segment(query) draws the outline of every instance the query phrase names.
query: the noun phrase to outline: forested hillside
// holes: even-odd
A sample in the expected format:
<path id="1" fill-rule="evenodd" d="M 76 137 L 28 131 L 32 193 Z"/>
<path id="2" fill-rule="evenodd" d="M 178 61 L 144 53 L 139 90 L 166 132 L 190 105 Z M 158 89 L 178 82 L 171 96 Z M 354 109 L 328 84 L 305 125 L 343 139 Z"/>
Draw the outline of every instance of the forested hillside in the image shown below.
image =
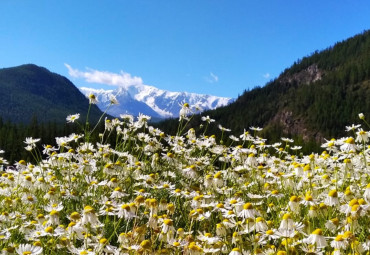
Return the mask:
<path id="1" fill-rule="evenodd" d="M 71 114 L 80 113 L 82 117 L 87 115 L 89 105 L 88 100 L 68 79 L 60 75 L 51 72 L 45 68 L 30 64 L 15 67 L 0 69 L 0 117 L 5 121 L 10 121 L 13 123 L 21 123 L 28 124 L 34 116 L 41 122 L 51 122 L 64 123 L 67 115 Z M 93 104 L 90 111 L 90 120 L 96 122 L 101 114 L 101 111 Z"/>
<path id="2" fill-rule="evenodd" d="M 202 115 L 208 115 L 222 125 L 231 129 L 234 134 L 240 134 L 251 126 L 259 126 L 264 128 L 263 135 L 271 140 L 276 140 L 283 136 L 293 137 L 306 143 L 320 143 L 326 138 L 336 137 L 344 135 L 345 126 L 359 122 L 357 115 L 361 112 L 370 117 L 370 31 L 366 31 L 361 34 L 355 36 L 319 52 L 315 52 L 297 61 L 289 68 L 283 71 L 279 77 L 264 86 L 245 91 L 235 102 L 225 107 L 203 113 Z M 158 125 L 168 132 L 176 133 L 178 120 L 169 120 Z M 201 132 L 199 127 L 202 122 L 199 116 L 194 116 L 190 124 Z M 210 125 L 208 134 L 220 133 L 216 125 Z"/>

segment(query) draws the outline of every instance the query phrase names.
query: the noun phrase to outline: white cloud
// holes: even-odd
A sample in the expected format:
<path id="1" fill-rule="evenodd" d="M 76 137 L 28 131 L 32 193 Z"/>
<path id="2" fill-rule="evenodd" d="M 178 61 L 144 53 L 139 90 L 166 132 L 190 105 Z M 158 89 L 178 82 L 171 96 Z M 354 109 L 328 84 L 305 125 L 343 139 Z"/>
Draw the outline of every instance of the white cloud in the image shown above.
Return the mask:
<path id="1" fill-rule="evenodd" d="M 119 73 L 114 73 L 105 71 L 101 71 L 88 68 L 87 67 L 85 72 L 72 68 L 69 64 L 65 64 L 66 68 L 68 69 L 69 75 L 75 78 L 83 78 L 86 82 L 91 83 L 96 83 L 117 86 L 143 85 L 143 81 L 141 77 L 133 76 L 130 74 L 123 71 Z"/>
<path id="2" fill-rule="evenodd" d="M 267 73 L 262 76 L 266 79 L 270 78 L 270 74 L 268 73 Z"/>
<path id="3" fill-rule="evenodd" d="M 218 82 L 219 79 L 218 76 L 211 72 L 210 72 L 209 76 L 205 77 L 205 80 L 210 83 L 213 83 Z"/>

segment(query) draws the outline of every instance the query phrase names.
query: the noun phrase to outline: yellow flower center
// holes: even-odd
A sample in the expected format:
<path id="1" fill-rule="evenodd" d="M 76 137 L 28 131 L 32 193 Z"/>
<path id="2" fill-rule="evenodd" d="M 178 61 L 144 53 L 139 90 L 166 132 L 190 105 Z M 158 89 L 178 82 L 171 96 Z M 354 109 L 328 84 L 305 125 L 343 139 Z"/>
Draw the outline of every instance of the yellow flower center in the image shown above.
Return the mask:
<path id="1" fill-rule="evenodd" d="M 336 190 L 332 190 L 327 194 L 331 197 L 338 197 L 338 194 Z"/>
<path id="2" fill-rule="evenodd" d="M 306 201 L 313 201 L 313 197 L 310 195 L 306 195 L 305 198 Z"/>
<path id="3" fill-rule="evenodd" d="M 275 195 L 279 193 L 279 191 L 278 190 L 274 190 L 270 193 L 274 195 Z"/>
<path id="4" fill-rule="evenodd" d="M 214 176 L 214 178 L 219 179 L 217 178 L 221 178 L 221 174 L 223 174 L 221 172 L 217 172 Z"/>
<path id="5" fill-rule="evenodd" d="M 53 209 L 50 213 L 51 216 L 56 215 L 60 214 L 57 212 L 59 211 L 54 210 Z"/>
<path id="6" fill-rule="evenodd" d="M 313 231 L 312 234 L 318 235 L 322 235 L 322 230 L 321 229 L 317 229 Z"/>
<path id="7" fill-rule="evenodd" d="M 365 200 L 361 198 L 362 199 L 358 199 L 358 203 L 361 205 L 365 205 L 366 203 L 366 201 Z"/>
<path id="8" fill-rule="evenodd" d="M 284 251 L 279 251 L 275 254 L 280 255 L 286 255 L 286 252 Z"/>
<path id="9" fill-rule="evenodd" d="M 49 233 L 53 233 L 54 229 L 51 227 L 47 227 L 45 230 L 45 232 Z"/>
<path id="10" fill-rule="evenodd" d="M 343 240 L 343 235 L 337 235 L 337 238 L 336 236 L 335 241 L 343 241 L 344 239 Z"/>
<path id="11" fill-rule="evenodd" d="M 170 219 L 166 219 L 162 222 L 166 225 L 171 226 L 173 225 L 173 221 Z"/>
<path id="12" fill-rule="evenodd" d="M 145 249 L 150 249 L 152 245 L 150 241 L 149 240 L 145 240 L 141 242 L 140 245 L 142 247 Z"/>
<path id="13" fill-rule="evenodd" d="M 359 208 L 360 205 L 356 204 L 352 206 L 351 210 L 352 212 L 356 212 Z"/>
<path id="14" fill-rule="evenodd" d="M 273 235 L 274 233 L 274 231 L 272 230 L 267 230 L 266 233 L 268 235 Z"/>
<path id="15" fill-rule="evenodd" d="M 353 237 L 353 233 L 351 231 L 347 231 L 343 234 L 343 238 L 347 239 Z"/>
<path id="16" fill-rule="evenodd" d="M 350 137 L 344 141 L 346 142 L 344 143 L 352 144 L 356 143 L 355 142 L 354 138 Z"/>
<path id="17" fill-rule="evenodd" d="M 77 212 L 72 212 L 70 216 L 71 219 L 76 220 L 80 219 L 80 214 Z"/>
<path id="18" fill-rule="evenodd" d="M 84 212 L 87 213 L 94 213 L 95 211 L 96 210 L 92 207 L 88 205 L 89 206 L 85 206 L 84 208 Z"/>
<path id="19" fill-rule="evenodd" d="M 257 223 L 265 220 L 261 217 L 257 217 L 256 220 Z"/>
<path id="20" fill-rule="evenodd" d="M 350 206 L 354 206 L 354 205 L 358 204 L 358 200 L 356 199 L 352 199 L 349 203 Z"/>
<path id="21" fill-rule="evenodd" d="M 224 208 L 224 205 L 221 203 L 219 203 L 219 205 L 218 203 L 216 207 L 219 208 Z"/>
<path id="22" fill-rule="evenodd" d="M 251 203 L 248 203 L 244 204 L 243 208 L 246 210 L 251 209 L 253 209 L 253 205 Z"/>
<path id="23" fill-rule="evenodd" d="M 300 199 L 296 196 L 294 195 L 290 197 L 290 201 L 293 202 L 298 202 L 299 200 Z"/>
<path id="24" fill-rule="evenodd" d="M 231 203 L 232 205 L 237 203 L 237 200 L 234 199 L 230 201 L 230 205 Z"/>
<path id="25" fill-rule="evenodd" d="M 283 220 L 291 219 L 291 215 L 288 213 L 287 213 L 283 215 Z"/>
<path id="26" fill-rule="evenodd" d="M 120 207 L 124 210 L 128 210 L 126 211 L 130 210 L 130 206 L 128 204 L 124 204 Z"/>
<path id="27" fill-rule="evenodd" d="M 101 238 L 99 241 L 100 244 L 105 244 L 109 241 L 105 238 Z"/>
<path id="28" fill-rule="evenodd" d="M 349 164 L 347 163 L 351 163 L 351 160 L 349 159 L 344 159 L 343 162 Z"/>

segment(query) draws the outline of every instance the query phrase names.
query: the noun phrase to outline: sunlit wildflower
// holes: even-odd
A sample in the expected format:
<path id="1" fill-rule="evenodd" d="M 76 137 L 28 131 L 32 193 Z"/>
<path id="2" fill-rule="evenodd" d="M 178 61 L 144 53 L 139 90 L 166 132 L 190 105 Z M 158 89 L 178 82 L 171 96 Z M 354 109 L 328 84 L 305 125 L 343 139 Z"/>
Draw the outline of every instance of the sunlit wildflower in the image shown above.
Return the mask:
<path id="1" fill-rule="evenodd" d="M 36 138 L 38 139 L 35 139 L 31 137 L 27 137 L 24 142 L 24 143 L 28 145 L 24 148 L 28 151 L 32 151 L 35 147 L 36 149 L 36 143 L 40 141 L 42 139 Z"/>
<path id="2" fill-rule="evenodd" d="M 259 216 L 259 213 L 254 209 L 252 204 L 250 203 L 245 203 L 243 206 L 243 210 L 239 212 L 238 216 L 244 219 L 249 218 L 253 219 L 257 217 L 255 216 Z"/>
<path id="3" fill-rule="evenodd" d="M 218 237 L 212 236 L 212 234 L 210 233 L 204 233 L 204 234 L 200 232 L 197 234 L 199 234 L 197 238 L 198 239 L 201 241 L 211 245 L 216 243 L 220 241 L 221 239 Z"/>
<path id="4" fill-rule="evenodd" d="M 185 254 L 192 255 L 198 255 L 203 254 L 203 248 L 198 245 L 194 242 L 190 242 L 192 243 L 189 243 L 189 245 L 185 247 L 186 252 L 185 253 Z"/>
<path id="5" fill-rule="evenodd" d="M 303 239 L 303 242 L 309 244 L 316 245 L 317 248 L 323 248 L 327 246 L 327 243 L 324 236 L 322 235 L 322 231 L 321 229 L 317 229 L 311 233 L 307 238 Z"/>
<path id="6" fill-rule="evenodd" d="M 298 223 L 294 222 L 292 218 L 290 213 L 285 213 L 282 218 L 282 220 L 278 229 L 279 232 L 281 236 L 286 237 L 292 237 L 295 235 L 295 231 L 300 231 L 303 229 L 304 225 L 303 223 Z"/>
<path id="7" fill-rule="evenodd" d="M 79 119 L 80 118 L 80 114 L 78 112 L 77 114 L 69 115 L 68 115 L 66 119 L 67 121 L 67 123 L 72 123 Z"/>
<path id="8" fill-rule="evenodd" d="M 233 248 L 231 252 L 230 251 L 229 255 L 242 255 L 240 248 Z"/>
<path id="9" fill-rule="evenodd" d="M 137 216 L 131 211 L 131 208 L 129 204 L 122 204 L 118 209 L 118 210 L 117 214 L 119 218 L 123 218 L 122 217 L 126 219 L 127 220 L 129 220 Z"/>
<path id="10" fill-rule="evenodd" d="M 328 195 L 325 200 L 325 204 L 327 204 L 329 206 L 337 206 L 339 203 L 338 194 L 337 190 L 333 189 L 334 190 L 329 191 Z"/>
<path id="11" fill-rule="evenodd" d="M 109 94 L 109 98 L 110 104 L 115 105 L 119 104 L 118 100 L 117 100 L 116 96 L 111 94 L 110 96 Z"/>
<path id="12" fill-rule="evenodd" d="M 188 117 L 187 116 L 192 113 L 192 112 L 188 103 L 185 103 L 181 105 L 180 104 L 181 108 L 179 114 L 179 120 L 185 119 L 188 120 Z"/>
<path id="13" fill-rule="evenodd" d="M 215 122 L 215 120 L 210 118 L 208 115 L 207 116 L 203 116 L 202 115 L 201 120 L 207 122 L 208 123 Z"/>
<path id="14" fill-rule="evenodd" d="M 313 198 L 310 192 L 307 192 L 305 196 L 304 195 L 304 199 L 301 201 L 301 205 L 302 204 L 306 206 L 312 206 L 316 205 L 317 201 L 314 199 Z"/>
<path id="15" fill-rule="evenodd" d="M 367 185 L 363 194 L 363 196 L 366 201 L 366 202 L 370 203 L 370 183 L 368 184 Z"/>
<path id="16" fill-rule="evenodd" d="M 354 131 L 360 127 L 362 125 L 356 124 L 358 125 L 353 124 L 350 126 L 346 126 L 345 129 L 347 132 L 352 131 Z"/>
<path id="17" fill-rule="evenodd" d="M 218 125 L 218 128 L 223 132 L 229 132 L 232 130 L 227 128 L 226 128 L 221 125 Z"/>
<path id="18" fill-rule="evenodd" d="M 263 128 L 251 126 L 249 129 L 253 131 L 257 131 L 258 132 L 263 130 Z"/>
<path id="19" fill-rule="evenodd" d="M 340 147 L 341 150 L 346 152 L 353 151 L 357 151 L 358 149 L 357 145 L 355 143 L 355 139 L 352 137 L 350 137 L 344 140 L 342 145 Z"/>
<path id="20" fill-rule="evenodd" d="M 214 183 L 215 187 L 219 188 L 222 187 L 222 186 L 224 182 L 222 177 L 222 173 L 221 172 L 217 172 L 213 177 L 213 185 Z"/>
<path id="21" fill-rule="evenodd" d="M 17 249 L 16 247 L 16 252 L 20 255 L 34 255 L 41 254 L 43 250 L 44 249 L 40 246 L 34 246 L 30 244 L 21 244 Z"/>
<path id="22" fill-rule="evenodd" d="M 264 231 L 261 237 L 260 243 L 261 242 L 263 242 L 267 240 L 270 241 L 274 239 L 276 239 L 280 238 L 280 232 L 274 229 L 266 229 L 268 230 Z"/>
<path id="23" fill-rule="evenodd" d="M 96 95 L 95 95 L 92 93 L 91 92 L 88 96 L 89 102 L 91 104 L 97 104 L 98 103 L 98 99 L 97 99 Z"/>
<path id="24" fill-rule="evenodd" d="M 258 232 L 263 232 L 268 230 L 268 226 L 265 220 L 261 217 L 257 217 L 255 221 L 255 230 Z"/>
<path id="25" fill-rule="evenodd" d="M 241 234 L 243 233 L 237 232 L 233 232 L 232 237 L 232 244 L 236 245 L 237 244 L 241 242 L 242 242 L 242 236 Z"/>
<path id="26" fill-rule="evenodd" d="M 367 143 L 369 140 L 369 133 L 365 131 L 361 128 L 356 132 L 357 136 L 355 141 L 358 142 L 363 143 Z"/>
<path id="27" fill-rule="evenodd" d="M 89 224 L 93 226 L 101 225 L 100 224 L 100 222 L 98 218 L 94 208 L 88 205 L 84 207 L 82 219 L 81 221 L 83 225 L 85 225 Z"/>
<path id="28" fill-rule="evenodd" d="M 367 251 L 369 251 L 370 249 L 370 235 L 368 235 L 364 243 L 363 244 L 363 249 Z"/>
<path id="29" fill-rule="evenodd" d="M 340 234 L 336 236 L 334 240 L 330 242 L 330 246 L 336 249 L 344 249 L 342 250 L 346 249 L 349 243 L 348 242 L 346 239 L 344 239 L 343 235 Z"/>
<path id="30" fill-rule="evenodd" d="M 219 236 L 223 237 L 227 235 L 227 231 L 224 225 L 222 224 L 216 224 L 216 234 Z"/>
<path id="31" fill-rule="evenodd" d="M 292 196 L 291 196 L 289 201 L 288 204 L 289 209 L 294 213 L 298 213 L 299 211 L 300 204 L 299 201 L 300 203 L 300 198 L 294 195 Z"/>

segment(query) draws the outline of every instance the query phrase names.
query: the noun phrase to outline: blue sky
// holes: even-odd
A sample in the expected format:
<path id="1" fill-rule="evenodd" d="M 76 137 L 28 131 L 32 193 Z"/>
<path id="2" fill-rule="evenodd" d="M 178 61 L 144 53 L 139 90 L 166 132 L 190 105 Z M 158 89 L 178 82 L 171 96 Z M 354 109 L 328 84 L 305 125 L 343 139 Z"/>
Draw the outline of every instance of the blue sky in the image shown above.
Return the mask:
<path id="1" fill-rule="evenodd" d="M 0 68 L 15 66 L 27 63 L 33 63 L 45 67 L 70 79 L 77 86 L 114 89 L 117 84 L 109 81 L 110 77 L 123 76 L 127 82 L 136 81 L 162 89 L 174 91 L 184 91 L 230 97 L 236 97 L 246 89 L 264 85 L 270 80 L 276 77 L 296 60 L 308 55 L 316 50 L 321 50 L 370 28 L 370 1 L 366 0 L 312 0 L 308 1 L 290 0 L 165 0 L 88 0 L 39 0 L 35 1 L 23 0 L 0 0 Z M 105 74 L 105 79 L 87 81 L 88 74 L 94 73 Z M 80 75 L 71 76 L 71 70 Z"/>

